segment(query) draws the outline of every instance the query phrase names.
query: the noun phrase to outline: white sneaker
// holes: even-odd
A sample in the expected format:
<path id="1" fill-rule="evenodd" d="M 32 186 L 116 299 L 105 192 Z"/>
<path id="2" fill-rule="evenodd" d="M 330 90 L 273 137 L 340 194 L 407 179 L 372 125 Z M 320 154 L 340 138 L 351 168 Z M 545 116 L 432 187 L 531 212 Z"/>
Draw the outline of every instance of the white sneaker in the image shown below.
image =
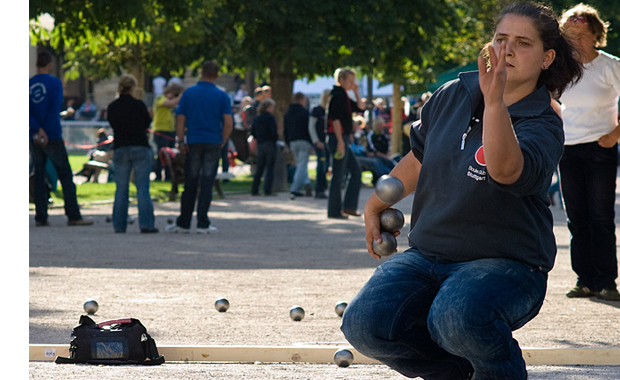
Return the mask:
<path id="1" fill-rule="evenodd" d="M 165 231 L 167 232 L 174 233 L 183 233 L 187 234 L 191 231 L 188 229 L 182 228 L 175 224 L 170 224 L 165 227 Z"/>
<path id="2" fill-rule="evenodd" d="M 197 228 L 197 233 L 200 234 L 209 234 L 215 232 L 219 231 L 218 230 L 215 226 L 211 225 L 207 228 Z"/>

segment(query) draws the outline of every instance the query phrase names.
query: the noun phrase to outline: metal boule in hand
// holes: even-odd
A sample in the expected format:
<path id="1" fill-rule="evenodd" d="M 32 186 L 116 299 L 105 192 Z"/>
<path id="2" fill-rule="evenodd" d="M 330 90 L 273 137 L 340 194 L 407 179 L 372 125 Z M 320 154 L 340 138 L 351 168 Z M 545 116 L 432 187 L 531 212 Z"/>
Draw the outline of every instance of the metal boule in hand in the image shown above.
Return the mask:
<path id="1" fill-rule="evenodd" d="M 376 240 L 373 240 L 372 246 L 375 253 L 382 257 L 390 256 L 395 253 L 397 246 L 397 242 L 395 237 L 393 234 L 386 231 L 382 231 L 381 234 L 382 242 L 377 244 Z"/>
<path id="2" fill-rule="evenodd" d="M 388 208 L 381 213 L 380 218 L 380 227 L 382 231 L 386 231 L 392 233 L 399 231 L 403 227 L 405 222 L 403 213 L 399 210 L 394 208 Z"/>
<path id="3" fill-rule="evenodd" d="M 375 192 L 381 201 L 386 204 L 393 204 L 397 202 L 402 198 L 404 191 L 404 186 L 402 182 L 397 178 L 389 175 L 384 175 L 379 178 L 376 184 L 375 188 Z"/>

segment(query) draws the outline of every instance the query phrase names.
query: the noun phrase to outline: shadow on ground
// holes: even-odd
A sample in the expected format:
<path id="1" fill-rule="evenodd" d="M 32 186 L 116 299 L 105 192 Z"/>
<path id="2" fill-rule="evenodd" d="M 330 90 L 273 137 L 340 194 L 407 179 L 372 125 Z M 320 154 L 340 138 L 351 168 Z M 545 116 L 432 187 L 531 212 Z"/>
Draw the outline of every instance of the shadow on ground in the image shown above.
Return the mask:
<path id="1" fill-rule="evenodd" d="M 83 210 L 85 214 L 95 220 L 95 225 L 87 227 L 67 227 L 65 217 L 59 209 L 50 218 L 51 227 L 34 227 L 34 219 L 30 217 L 30 267 L 52 267 L 140 269 L 348 269 L 376 267 L 380 262 L 370 257 L 366 251 L 363 218 L 359 217 L 342 220 L 326 219 L 326 201 L 309 198 L 291 200 L 283 193 L 276 197 L 252 197 L 244 196 L 214 201 L 209 214 L 213 224 L 220 230 L 216 233 L 208 235 L 195 234 L 195 217 L 190 234 L 171 234 L 163 231 L 168 221 L 175 220 L 179 211 L 179 202 L 156 203 L 156 225 L 161 231 L 157 234 L 139 234 L 138 220 L 129 226 L 125 234 L 114 234 L 111 222 L 107 222 L 112 205 L 102 205 Z M 405 199 L 397 205 L 409 219 L 411 199 Z M 406 231 L 409 227 L 408 222 L 398 240 L 400 247 L 407 247 Z M 360 210 L 372 189 L 362 189 L 365 196 L 360 197 Z M 137 207 L 130 207 L 130 214 L 137 217 Z"/>

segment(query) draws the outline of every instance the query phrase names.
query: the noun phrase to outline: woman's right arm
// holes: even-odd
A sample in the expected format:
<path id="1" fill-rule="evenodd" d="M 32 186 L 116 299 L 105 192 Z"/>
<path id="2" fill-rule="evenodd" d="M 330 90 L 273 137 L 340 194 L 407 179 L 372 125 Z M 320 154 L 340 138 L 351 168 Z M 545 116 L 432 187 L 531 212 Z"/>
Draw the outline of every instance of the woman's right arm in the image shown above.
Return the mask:
<path id="1" fill-rule="evenodd" d="M 375 253 L 372 248 L 373 239 L 379 243 L 382 241 L 380 227 L 380 213 L 393 205 L 384 204 L 378 197 L 374 191 L 366 203 L 364 211 L 364 217 L 366 232 L 366 244 L 369 254 L 376 259 L 382 258 Z M 389 176 L 397 177 L 404 185 L 404 191 L 401 200 L 415 191 L 421 167 L 421 164 L 411 151 L 394 167 Z"/>

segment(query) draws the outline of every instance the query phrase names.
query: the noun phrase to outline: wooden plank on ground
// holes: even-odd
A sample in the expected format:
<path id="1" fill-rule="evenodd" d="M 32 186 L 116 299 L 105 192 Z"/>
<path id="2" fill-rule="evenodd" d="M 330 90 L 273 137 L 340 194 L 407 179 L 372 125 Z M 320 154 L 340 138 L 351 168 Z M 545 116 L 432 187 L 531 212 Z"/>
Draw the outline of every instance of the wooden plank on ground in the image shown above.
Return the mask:
<path id="1" fill-rule="evenodd" d="M 354 363 L 375 364 L 380 362 L 362 355 L 354 349 L 348 346 L 299 345 L 293 346 L 247 346 L 187 345 L 158 345 L 159 354 L 164 356 L 167 362 L 263 362 L 267 363 L 272 362 L 332 363 L 334 354 L 339 348 L 347 348 L 354 354 Z M 620 365 L 620 348 L 522 348 L 523 355 L 527 365 Z M 39 344 L 31 344 L 29 348 L 29 361 L 53 361 L 58 356 L 69 357 L 69 345 Z"/>
<path id="2" fill-rule="evenodd" d="M 620 348 L 522 348 L 523 356 L 527 364 L 532 365 L 620 365 Z"/>

